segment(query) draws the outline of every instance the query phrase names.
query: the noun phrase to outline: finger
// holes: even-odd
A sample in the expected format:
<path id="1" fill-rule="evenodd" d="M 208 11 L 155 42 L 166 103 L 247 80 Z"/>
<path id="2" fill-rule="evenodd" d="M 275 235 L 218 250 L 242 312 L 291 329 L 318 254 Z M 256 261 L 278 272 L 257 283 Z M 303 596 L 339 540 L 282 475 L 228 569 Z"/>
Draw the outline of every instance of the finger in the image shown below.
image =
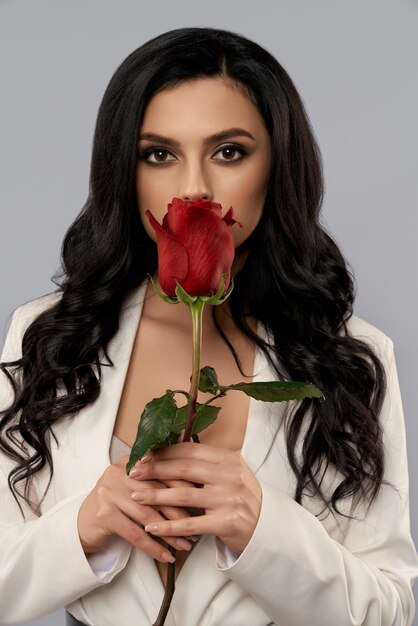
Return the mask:
<path id="1" fill-rule="evenodd" d="M 159 507 L 159 506 L 196 507 L 208 510 L 212 509 L 221 504 L 225 504 L 225 496 L 219 490 L 188 488 L 172 488 L 168 489 L 141 489 L 132 493 L 131 498 L 135 501 L 148 506 Z"/>
<path id="2" fill-rule="evenodd" d="M 186 507 L 182 508 L 174 507 L 160 507 L 159 509 L 164 516 L 169 519 L 179 519 L 184 518 L 185 512 L 190 515 L 196 516 L 205 514 L 204 509 L 200 508 Z M 202 485 L 183 480 L 165 480 L 164 482 L 155 480 L 148 481 L 142 481 L 140 485 L 145 484 L 158 488 L 164 485 L 167 487 L 197 487 L 201 489 Z M 194 543 L 200 540 L 200 535 L 194 535 L 190 536 L 186 536 L 185 539 Z"/>
<path id="3" fill-rule="evenodd" d="M 196 487 L 201 486 L 197 483 L 194 483 L 190 481 L 182 480 L 166 480 L 162 481 L 154 481 L 165 485 L 168 487 Z"/>
<path id="4" fill-rule="evenodd" d="M 187 515 L 199 515 L 204 514 L 204 510 L 200 508 L 168 506 L 164 507 L 153 507 L 161 511 L 168 519 L 180 519 Z M 155 480 L 147 480 L 140 483 L 141 487 L 149 489 L 153 488 L 156 489 L 168 489 L 168 486 L 163 482 Z M 166 481 L 181 487 L 184 485 L 194 487 L 194 483 L 178 480 L 180 481 Z M 135 483 L 129 482 L 130 490 L 130 495 L 136 490 L 138 489 L 138 481 L 135 481 Z"/>
<path id="5" fill-rule="evenodd" d="M 189 481 L 183 480 L 166 480 L 162 481 L 149 479 L 151 480 L 143 481 L 140 483 L 150 487 L 155 488 L 181 487 L 201 487 L 200 483 L 194 483 Z M 138 485 L 129 481 L 128 484 L 132 489 L 137 489 Z M 131 478 L 129 475 L 129 479 L 138 482 L 139 478 L 134 476 Z"/>
<path id="6" fill-rule="evenodd" d="M 189 518 L 184 518 L 180 520 L 167 520 L 160 522 L 151 522 L 144 527 L 145 531 L 157 536 L 178 536 L 185 537 L 185 536 L 209 534 L 222 535 L 224 531 L 224 522 L 217 515 L 205 515 L 197 517 Z"/>
<path id="7" fill-rule="evenodd" d="M 132 502 L 133 506 L 131 506 L 131 503 L 125 499 L 119 499 L 114 501 L 117 508 L 131 518 L 137 525 L 137 527 L 142 527 L 149 523 L 158 523 L 165 520 L 153 507 Z M 154 542 L 155 546 L 146 541 L 143 547 L 139 548 L 155 558 L 165 561 L 161 559 L 161 555 L 164 550 L 161 550 L 161 545 Z M 164 535 L 161 538 L 176 549 L 187 549 L 185 544 L 178 543 L 178 538 Z M 142 538 L 140 532 L 137 537 L 133 528 L 131 526 L 131 530 L 134 534 L 134 538 Z M 127 539 L 130 543 L 134 543 L 128 539 Z M 160 556 L 154 556 L 156 554 Z M 152 554 L 150 551 L 152 549 Z"/>
<path id="8" fill-rule="evenodd" d="M 155 479 L 163 481 L 167 479 L 180 479 L 205 484 L 215 484 L 219 482 L 219 465 L 216 469 L 213 463 L 206 461 L 189 458 L 180 458 L 171 460 L 154 460 L 140 465 L 136 471 L 136 477 L 140 481 L 144 480 Z M 222 479 L 228 480 L 230 471 L 227 467 L 222 467 L 223 474 Z"/>
<path id="9" fill-rule="evenodd" d="M 199 515 L 204 514 L 204 510 L 202 508 L 169 506 L 160 506 L 155 508 L 165 514 L 168 519 L 180 519 L 187 515 Z M 145 489 L 151 489 L 151 488 L 163 490 L 168 488 L 165 483 L 155 480 L 149 480 L 140 482 L 141 490 L 143 485 Z M 194 483 L 189 483 L 188 481 L 166 481 L 168 482 L 177 485 L 181 487 L 185 486 L 195 487 Z M 131 486 L 130 495 L 139 489 L 138 481 L 136 480 L 135 489 Z"/>
<path id="10" fill-rule="evenodd" d="M 163 563 L 172 562 L 172 558 L 168 550 L 157 541 L 153 540 L 135 521 L 132 521 L 117 509 L 113 517 L 115 528 L 115 532 L 129 543 L 138 549 L 148 554 L 153 558 Z"/>
<path id="11" fill-rule="evenodd" d="M 162 505 L 155 508 L 165 515 L 169 519 L 181 519 L 186 516 L 190 516 L 190 513 L 185 509 L 187 508 L 172 506 L 164 506 Z"/>
<path id="12" fill-rule="evenodd" d="M 239 454 L 238 452 L 223 448 L 200 443 L 197 443 L 193 442 L 184 442 L 173 444 L 169 446 L 155 450 L 141 459 L 137 464 L 141 465 L 152 459 L 173 459 L 186 457 L 209 461 L 215 463 L 221 462 L 231 455 Z"/>
<path id="13" fill-rule="evenodd" d="M 185 515 L 190 514 L 185 508 L 169 507 L 160 507 L 156 510 L 159 510 L 163 517 L 163 519 L 183 519 Z M 164 539 L 171 545 L 177 549 L 184 549 L 189 550 L 193 543 L 199 540 L 200 537 L 193 537 L 185 537 L 186 543 L 182 542 L 180 537 L 180 544 L 178 539 L 171 537 L 169 538 L 165 537 Z M 204 514 L 204 510 L 199 509 L 199 514 Z M 187 546 L 187 541 L 193 542 Z"/>
<path id="14" fill-rule="evenodd" d="M 141 481 L 141 489 L 142 485 L 146 488 L 160 488 L 162 489 L 167 487 L 165 482 L 153 479 L 148 479 L 150 480 L 145 480 Z M 138 477 L 130 478 L 129 476 L 127 485 L 128 484 L 129 488 L 133 490 L 138 489 Z"/>

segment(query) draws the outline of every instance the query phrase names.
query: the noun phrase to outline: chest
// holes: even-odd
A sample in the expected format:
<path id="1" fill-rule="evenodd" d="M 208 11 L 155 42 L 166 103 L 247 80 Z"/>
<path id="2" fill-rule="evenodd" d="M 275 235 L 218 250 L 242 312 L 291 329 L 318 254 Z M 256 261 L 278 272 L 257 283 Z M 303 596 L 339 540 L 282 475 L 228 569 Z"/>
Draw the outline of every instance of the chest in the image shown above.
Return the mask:
<path id="1" fill-rule="evenodd" d="M 113 434 L 131 447 L 134 443 L 141 414 L 146 404 L 154 398 L 163 395 L 168 388 L 189 391 L 192 366 L 192 347 L 190 335 L 164 328 L 150 320 L 143 318 L 138 328 L 119 405 Z M 232 344 L 240 361 L 242 370 L 247 377 L 241 373 L 230 349 L 222 338 L 212 334 L 202 338 L 201 367 L 209 365 L 215 368 L 220 384 L 231 384 L 243 381 L 251 382 L 253 373 L 255 353 L 254 345 L 242 334 L 235 332 L 233 337 L 228 337 Z M 229 392 L 225 397 L 218 399 L 216 403 L 221 409 L 215 422 L 199 434 L 200 443 L 237 450 L 242 448 L 247 425 L 250 398 L 241 392 Z M 176 555 L 175 578 L 176 580 L 186 560 L 191 552 L 178 551 Z M 155 561 L 162 583 L 166 585 L 168 565 Z M 186 404 L 186 397 L 177 393 L 175 397 L 178 407 Z M 211 395 L 198 392 L 198 402 L 205 402 Z"/>
<path id="2" fill-rule="evenodd" d="M 192 351 L 191 336 L 181 332 L 177 333 L 169 329 L 165 329 L 150 320 L 143 319 L 138 328 L 118 409 L 113 434 L 130 446 L 134 443 L 141 414 L 146 404 L 154 398 L 163 395 L 168 388 L 189 391 L 192 366 Z M 216 370 L 219 382 L 223 384 L 231 384 L 243 381 L 251 382 L 253 373 L 255 350 L 249 339 L 240 333 L 235 333 L 234 337 L 229 338 L 239 358 L 244 376 L 240 371 L 232 353 L 223 339 L 219 336 L 203 334 L 201 357 L 201 366 L 210 365 Z M 215 422 L 199 434 L 200 442 L 235 450 L 242 448 L 246 429 L 250 398 L 243 393 L 232 391 L 215 402 L 221 409 Z M 212 395 L 198 391 L 197 401 L 206 402 Z M 176 393 L 175 398 L 178 407 L 186 404 L 186 397 Z"/>

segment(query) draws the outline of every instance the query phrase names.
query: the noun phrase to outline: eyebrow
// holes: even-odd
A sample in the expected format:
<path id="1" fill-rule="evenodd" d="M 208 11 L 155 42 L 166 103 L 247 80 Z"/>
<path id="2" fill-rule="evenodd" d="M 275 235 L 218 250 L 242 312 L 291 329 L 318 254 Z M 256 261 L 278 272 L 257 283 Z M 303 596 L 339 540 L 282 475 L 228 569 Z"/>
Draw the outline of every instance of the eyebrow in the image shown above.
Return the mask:
<path id="1" fill-rule="evenodd" d="M 237 136 L 245 136 L 255 140 L 255 138 L 247 131 L 238 127 L 224 130 L 204 138 L 203 143 L 206 146 L 218 141 L 222 141 Z M 174 139 L 153 133 L 147 132 L 148 133 L 143 133 L 139 136 L 139 140 L 148 140 L 156 142 L 160 142 L 178 148 L 180 147 L 180 143 Z"/>

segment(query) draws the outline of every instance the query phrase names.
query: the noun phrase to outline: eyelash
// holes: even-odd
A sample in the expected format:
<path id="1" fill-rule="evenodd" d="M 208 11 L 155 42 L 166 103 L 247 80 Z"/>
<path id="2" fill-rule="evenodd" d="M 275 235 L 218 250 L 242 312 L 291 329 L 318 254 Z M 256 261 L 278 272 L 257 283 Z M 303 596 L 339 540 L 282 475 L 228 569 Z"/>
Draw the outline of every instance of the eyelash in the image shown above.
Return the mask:
<path id="1" fill-rule="evenodd" d="M 165 161 L 161 162 L 149 161 L 147 159 L 149 155 L 155 152 L 160 152 L 167 153 L 173 155 L 168 149 L 161 147 L 151 147 L 139 152 L 138 156 L 142 160 L 146 161 L 149 165 L 154 166 L 160 166 L 168 164 L 173 161 Z M 226 144 L 218 149 L 215 154 L 224 150 L 229 149 L 233 149 L 241 154 L 241 158 L 236 159 L 232 160 L 220 160 L 220 162 L 224 164 L 235 163 L 242 160 L 248 153 L 246 149 L 241 146 L 234 144 Z"/>

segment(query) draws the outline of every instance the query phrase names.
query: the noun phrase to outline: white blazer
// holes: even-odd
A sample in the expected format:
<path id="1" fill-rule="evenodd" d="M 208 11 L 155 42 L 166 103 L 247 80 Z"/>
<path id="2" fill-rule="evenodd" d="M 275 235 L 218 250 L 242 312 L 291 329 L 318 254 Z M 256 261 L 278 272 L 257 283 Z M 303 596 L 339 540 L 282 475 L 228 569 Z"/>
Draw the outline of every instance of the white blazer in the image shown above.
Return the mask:
<path id="1" fill-rule="evenodd" d="M 212 535 L 203 535 L 179 574 L 166 626 L 407 626 L 411 625 L 415 608 L 411 587 L 418 574 L 418 558 L 410 532 L 408 470 L 404 419 L 392 341 L 378 329 L 353 315 L 348 324 L 351 333 L 373 344 L 384 362 L 388 378 L 388 388 L 381 415 L 387 459 L 384 477 L 395 485 L 399 493 L 384 485 L 366 516 L 362 507 L 354 511 L 358 521 L 323 514 L 315 518 L 324 508 L 316 498 L 304 498 L 303 507 L 292 499 L 296 482 L 287 458 L 283 425 L 286 403 L 266 403 L 251 399 L 246 433 L 241 455 L 262 486 L 262 504 L 259 520 L 251 539 L 242 554 L 228 566 L 219 540 Z M 0 624 L 15 624 L 40 617 L 65 606 L 76 618 L 92 626 L 150 626 L 158 614 L 164 591 L 154 560 L 117 536 L 109 549 L 115 556 L 109 572 L 95 573 L 81 547 L 77 530 L 77 516 L 81 504 L 110 462 L 109 453 L 114 424 L 140 316 L 147 279 L 124 300 L 119 329 L 107 348 L 115 367 L 103 366 L 100 398 L 74 416 L 53 425 L 54 437 L 49 438 L 55 472 L 38 518 L 22 503 L 29 520 L 25 523 L 7 485 L 7 477 L 14 463 L 0 451 Z M 20 358 L 22 333 L 36 316 L 57 301 L 61 294 L 49 294 L 15 309 L 0 361 Z M 261 351 L 257 348 L 253 380 L 275 380 L 275 375 Z M 0 409 L 8 407 L 12 396 L 10 383 L 0 371 Z M 322 485 L 329 495 L 343 477 L 330 466 Z M 43 495 L 49 476 L 47 466 L 35 475 L 36 496 Z M 339 503 L 343 513 L 350 513 L 351 498 Z M 259 332 L 266 333 L 260 323 Z"/>

